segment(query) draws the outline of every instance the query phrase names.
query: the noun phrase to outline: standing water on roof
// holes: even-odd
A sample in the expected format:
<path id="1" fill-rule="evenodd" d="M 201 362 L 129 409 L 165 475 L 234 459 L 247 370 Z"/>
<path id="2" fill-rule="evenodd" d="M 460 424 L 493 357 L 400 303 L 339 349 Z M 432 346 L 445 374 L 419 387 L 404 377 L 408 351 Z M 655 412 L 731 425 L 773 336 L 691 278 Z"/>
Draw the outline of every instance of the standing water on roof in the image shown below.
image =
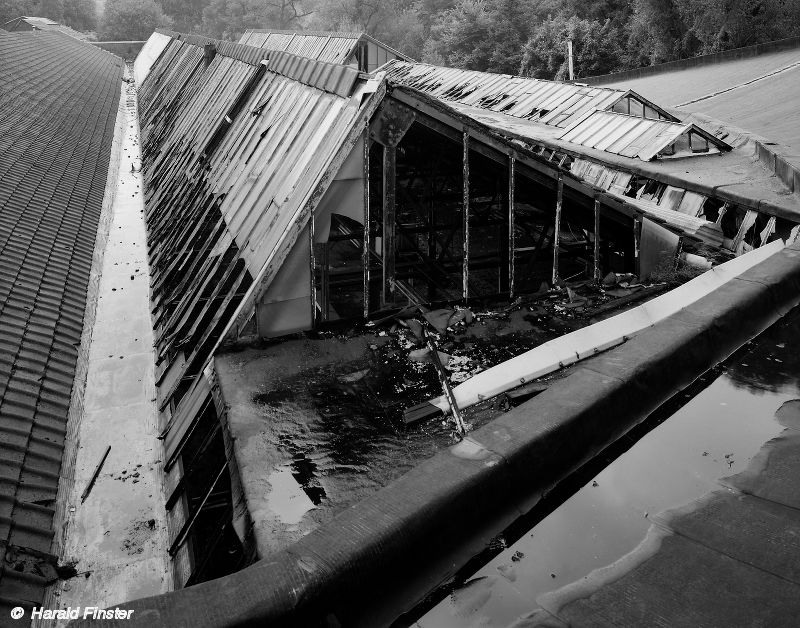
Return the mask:
<path id="1" fill-rule="evenodd" d="M 644 538 L 654 516 L 665 509 L 682 505 L 720 487 L 719 480 L 744 470 L 765 443 L 779 434 L 783 428 L 773 417 L 782 404 L 800 396 L 800 383 L 794 374 L 800 372 L 800 357 L 792 346 L 800 328 L 800 313 L 796 310 L 707 376 L 707 381 L 691 388 L 705 387 L 695 397 L 687 390 L 668 403 L 672 407 L 683 404 L 678 410 L 652 416 L 647 422 L 657 426 L 602 470 L 603 461 L 579 475 L 578 491 L 557 507 L 532 520 L 533 527 L 496 540 L 492 559 L 459 581 L 463 583 L 416 622 L 422 628 L 507 626 L 521 615 L 536 609 L 538 596 L 584 578 L 592 571 L 610 564 L 634 549 Z"/>

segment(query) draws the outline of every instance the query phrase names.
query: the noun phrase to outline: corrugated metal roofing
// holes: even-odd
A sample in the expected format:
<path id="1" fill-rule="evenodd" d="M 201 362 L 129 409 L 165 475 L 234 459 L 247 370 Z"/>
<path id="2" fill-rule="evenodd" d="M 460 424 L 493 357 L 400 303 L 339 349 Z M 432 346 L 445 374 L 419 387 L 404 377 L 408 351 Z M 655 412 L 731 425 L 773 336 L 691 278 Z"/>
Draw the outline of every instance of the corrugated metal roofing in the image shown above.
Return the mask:
<path id="1" fill-rule="evenodd" d="M 121 86 L 122 60 L 98 48 L 57 33 L 0 33 L 0 196 L 0 556 L 9 548 L 18 547 L 48 553 L 53 537 L 52 522 L 78 350 L 80 344 L 90 271 L 106 181 Z M 0 616 L 8 617 L 6 605 L 40 603 L 44 578 L 27 570 L 16 571 L 13 548 L 0 563 Z"/>
<path id="2" fill-rule="evenodd" d="M 135 60 L 134 65 L 134 77 L 137 84 L 140 86 L 149 73 L 153 65 L 173 39 L 169 36 L 158 33 L 153 33 L 140 51 Z"/>
<path id="3" fill-rule="evenodd" d="M 595 110 L 586 113 L 566 130 L 559 139 L 590 148 L 594 148 L 623 156 L 649 161 L 655 158 L 658 154 L 684 134 L 691 132 L 700 134 L 718 149 L 731 149 L 724 143 L 692 124 L 684 124 L 661 120 L 649 119 L 608 111 Z"/>
<path id="4" fill-rule="evenodd" d="M 369 41 L 388 52 L 395 57 L 401 59 L 409 59 L 406 55 L 377 40 L 365 33 L 359 32 L 293 31 L 265 29 L 249 29 L 241 36 L 239 43 L 274 51 L 283 51 L 316 60 L 340 64 L 348 62 L 355 53 L 360 42 Z"/>
<path id="5" fill-rule="evenodd" d="M 247 30 L 241 38 L 239 43 L 275 51 L 283 51 L 312 59 L 334 63 L 345 63 L 354 51 L 360 39 L 360 33 L 294 33 L 283 31 L 255 30 Z"/>
<path id="6" fill-rule="evenodd" d="M 309 218 L 306 209 L 311 197 L 326 185 L 326 171 L 360 113 L 364 89 L 355 85 L 359 73 L 353 68 L 315 61 L 283 53 L 257 67 L 219 55 L 207 66 L 203 59 L 203 50 L 182 37 L 168 44 L 141 87 L 140 101 L 146 210 L 150 256 L 160 398 L 164 403 L 184 378 L 197 376 L 238 306 L 254 281 L 270 270 L 280 247 L 293 243 Z"/>
<path id="7" fill-rule="evenodd" d="M 480 108 L 527 120 L 534 120 L 545 124 L 566 128 L 588 111 L 610 108 L 629 93 L 622 90 L 587 86 L 506 75 L 457 69 L 396 60 L 388 63 L 385 68 L 389 82 L 418 90 L 442 100 Z"/>

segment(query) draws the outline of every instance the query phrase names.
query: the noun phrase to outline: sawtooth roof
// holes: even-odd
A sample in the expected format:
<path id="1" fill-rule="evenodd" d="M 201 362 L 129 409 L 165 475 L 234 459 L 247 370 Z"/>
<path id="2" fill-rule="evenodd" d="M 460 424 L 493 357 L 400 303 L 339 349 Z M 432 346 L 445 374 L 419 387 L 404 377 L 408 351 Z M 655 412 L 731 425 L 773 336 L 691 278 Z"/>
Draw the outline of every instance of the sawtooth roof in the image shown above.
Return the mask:
<path id="1" fill-rule="evenodd" d="M 283 51 L 318 60 L 334 63 L 345 63 L 355 52 L 359 43 L 369 41 L 382 48 L 398 58 L 408 60 L 407 56 L 363 32 L 295 31 L 267 29 L 247 29 L 240 39 L 239 43 L 276 51 Z"/>
<path id="2" fill-rule="evenodd" d="M 145 193 L 160 406 L 163 411 L 170 400 L 179 400 L 182 384 L 199 373 L 245 299 L 253 297 L 268 284 L 308 221 L 310 211 L 330 182 L 333 159 L 358 139 L 351 134 L 371 94 L 356 68 L 236 44 L 234 57 L 221 45 L 211 62 L 206 62 L 201 40 L 173 36 L 156 58 L 139 91 Z M 254 62 L 242 49 L 259 53 L 263 60 Z"/>
<path id="3" fill-rule="evenodd" d="M 459 69 L 395 60 L 388 63 L 385 67 L 387 78 L 392 83 L 412 88 L 449 103 L 473 107 L 529 121 L 535 121 L 545 125 L 566 128 L 594 109 L 609 110 L 628 96 L 632 95 L 652 110 L 654 116 L 675 121 L 676 117 L 630 91 L 531 78 Z"/>
<path id="4" fill-rule="evenodd" d="M 15 569 L 16 547 L 48 554 L 53 536 L 52 521 L 66 434 L 68 413 L 80 346 L 97 230 L 101 213 L 120 96 L 122 61 L 101 49 L 57 33 L 0 33 L 0 201 L 0 616 L 7 617 L 6 604 L 40 602 L 44 577 Z"/>

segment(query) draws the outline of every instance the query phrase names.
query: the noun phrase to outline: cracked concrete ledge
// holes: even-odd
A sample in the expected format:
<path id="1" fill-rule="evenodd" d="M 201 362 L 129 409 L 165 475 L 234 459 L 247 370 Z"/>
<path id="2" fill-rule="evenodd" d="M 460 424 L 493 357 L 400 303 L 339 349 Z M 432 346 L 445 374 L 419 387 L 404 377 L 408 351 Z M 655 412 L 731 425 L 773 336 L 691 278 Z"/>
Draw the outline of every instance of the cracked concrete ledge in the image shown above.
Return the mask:
<path id="1" fill-rule="evenodd" d="M 468 440 L 431 458 L 380 491 L 339 514 L 332 522 L 315 530 L 290 547 L 228 577 L 168 594 L 129 602 L 119 607 L 136 611 L 127 626 L 238 626 L 242 625 L 309 626 L 323 620 L 349 626 L 374 626 L 388 624 L 447 579 L 522 513 L 526 512 L 554 485 L 644 419 L 671 396 L 775 322 L 800 301 L 800 243 L 788 246 L 707 296 L 617 348 L 593 358 L 528 403 L 514 409 L 471 434 Z"/>
<path id="2" fill-rule="evenodd" d="M 64 453 L 63 455 L 53 523 L 55 533 L 50 553 L 59 558 L 62 554 L 66 532 L 67 506 L 67 497 L 74 483 L 74 470 L 78 447 L 77 439 L 81 417 L 83 413 L 91 340 L 96 318 L 99 289 L 104 255 L 108 239 L 113 212 L 112 208 L 116 195 L 118 175 L 122 153 L 122 146 L 125 124 L 125 92 L 123 83 L 120 89 L 120 95 L 110 155 L 110 161 L 99 221 L 88 285 L 82 332 L 68 414 Z M 49 587 L 45 593 L 44 607 L 49 608 L 55 602 L 52 598 L 54 587 Z"/>

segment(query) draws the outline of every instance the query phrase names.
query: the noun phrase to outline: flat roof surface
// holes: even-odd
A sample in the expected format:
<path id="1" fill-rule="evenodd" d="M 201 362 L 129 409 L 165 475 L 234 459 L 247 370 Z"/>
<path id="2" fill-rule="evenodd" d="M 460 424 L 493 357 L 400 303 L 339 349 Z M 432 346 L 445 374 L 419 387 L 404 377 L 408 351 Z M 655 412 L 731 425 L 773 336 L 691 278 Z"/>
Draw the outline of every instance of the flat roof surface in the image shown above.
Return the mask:
<path id="1" fill-rule="evenodd" d="M 800 47 L 756 56 L 676 70 L 634 79 L 613 80 L 613 74 L 599 86 L 617 88 L 629 88 L 664 106 L 677 107 L 682 111 L 701 113 L 758 134 L 789 147 L 796 156 L 800 154 Z"/>
<path id="2" fill-rule="evenodd" d="M 97 230 L 103 202 L 120 93 L 122 60 L 96 47 L 57 33 L 0 33 L 0 112 L 0 342 L 0 616 L 5 617 L 5 604 L 12 602 L 40 602 L 44 577 L 36 574 L 32 565 L 19 558 L 18 549 L 49 553 L 53 536 L 52 524 L 76 365 L 78 359 Z"/>

